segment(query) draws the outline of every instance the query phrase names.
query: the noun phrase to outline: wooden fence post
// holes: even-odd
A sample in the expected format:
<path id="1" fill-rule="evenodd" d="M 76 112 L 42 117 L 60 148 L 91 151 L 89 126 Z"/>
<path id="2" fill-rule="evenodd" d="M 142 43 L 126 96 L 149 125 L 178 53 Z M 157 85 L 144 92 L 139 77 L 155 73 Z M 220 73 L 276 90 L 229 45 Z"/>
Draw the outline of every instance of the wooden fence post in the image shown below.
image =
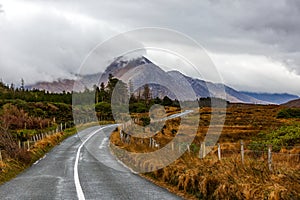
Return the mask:
<path id="1" fill-rule="evenodd" d="M 19 139 L 18 142 L 19 149 L 21 149 L 21 141 Z"/>
<path id="2" fill-rule="evenodd" d="M 202 160 L 205 156 L 206 154 L 206 153 L 205 149 L 206 151 L 205 142 L 202 142 L 200 147 L 200 151 L 199 154 L 201 155 L 199 155 Z"/>
<path id="3" fill-rule="evenodd" d="M 217 144 L 218 146 L 218 159 L 220 162 L 221 158 L 221 148 L 219 143 Z"/>
<path id="4" fill-rule="evenodd" d="M 149 147 L 152 147 L 152 138 L 150 136 L 149 143 Z"/>
<path id="5" fill-rule="evenodd" d="M 244 164 L 244 143 L 241 139 L 241 156 L 242 164 Z"/>
<path id="6" fill-rule="evenodd" d="M 171 145 L 172 151 L 174 151 L 174 142 L 172 142 Z"/>
<path id="7" fill-rule="evenodd" d="M 187 148 L 189 154 L 190 152 L 190 147 L 187 143 Z"/>
<path id="8" fill-rule="evenodd" d="M 28 152 L 30 149 L 30 144 L 28 139 L 27 141 L 28 150 L 27 148 Z"/>
<path id="9" fill-rule="evenodd" d="M 152 137 L 151 144 L 152 149 L 154 147 L 154 143 L 155 141 Z"/>
<path id="10" fill-rule="evenodd" d="M 272 171 L 272 145 L 269 145 L 268 148 L 268 166 L 270 171 Z"/>
<path id="11" fill-rule="evenodd" d="M 128 135 L 128 144 L 132 143 L 131 142 L 131 135 Z"/>
<path id="12" fill-rule="evenodd" d="M 122 129 L 121 128 L 119 132 L 120 138 L 121 142 L 122 140 L 122 135 L 123 137 L 122 133 Z"/>

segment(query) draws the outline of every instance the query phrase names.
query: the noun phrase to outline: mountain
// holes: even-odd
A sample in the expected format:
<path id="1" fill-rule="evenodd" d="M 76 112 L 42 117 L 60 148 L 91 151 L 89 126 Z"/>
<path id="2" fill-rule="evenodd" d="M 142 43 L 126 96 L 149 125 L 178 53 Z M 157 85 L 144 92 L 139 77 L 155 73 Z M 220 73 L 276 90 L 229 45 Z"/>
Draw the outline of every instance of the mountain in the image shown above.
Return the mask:
<path id="1" fill-rule="evenodd" d="M 42 81 L 44 82 L 39 82 L 35 84 L 29 85 L 26 86 L 26 89 L 39 89 L 55 93 L 60 93 L 64 91 L 67 92 L 71 92 L 73 89 L 75 82 L 76 84 L 76 89 L 81 91 L 87 88 L 92 89 L 94 85 L 102 82 L 106 83 L 110 74 L 112 74 L 118 78 L 118 74 L 123 74 L 125 71 L 143 64 L 151 63 L 147 58 L 143 57 L 135 58 L 136 59 L 122 57 L 118 57 L 105 69 L 104 73 L 100 73 L 83 75 L 76 75 L 76 79 L 60 79 L 56 81 L 50 82 Z"/>
<path id="2" fill-rule="evenodd" d="M 129 64 L 122 64 L 125 62 L 120 62 L 121 58 L 119 58 L 109 66 L 103 75 L 105 78 L 109 76 L 107 74 L 111 73 L 115 76 L 120 79 L 131 80 L 134 86 L 141 86 L 148 82 L 152 84 L 148 84 L 152 92 L 152 96 L 161 98 L 165 96 L 169 96 L 171 98 L 176 98 L 173 91 L 168 90 L 167 87 L 161 86 L 164 84 L 156 84 L 160 82 L 171 83 L 175 83 L 182 86 L 188 84 L 187 88 L 191 86 L 195 93 L 197 98 L 204 97 L 217 97 L 222 98 L 226 95 L 225 99 L 231 102 L 262 104 L 268 104 L 269 102 L 262 101 L 247 95 L 240 93 L 232 88 L 222 84 L 218 84 L 198 79 L 192 78 L 183 74 L 178 71 L 171 71 L 165 72 L 159 67 L 152 63 L 151 61 L 144 57 L 141 57 L 129 62 L 127 61 L 124 63 L 131 63 Z M 190 94 L 182 94 L 182 99 L 186 99 L 184 98 Z M 169 77 L 173 77 L 168 81 L 164 80 Z M 186 92 L 185 90 L 182 90 L 181 93 Z M 169 85 L 169 88 L 172 88 L 172 85 Z M 135 90 L 139 87 L 134 87 Z M 167 77 L 165 73 L 168 75 Z"/>
<path id="3" fill-rule="evenodd" d="M 75 80 L 63 79 L 59 79 L 59 80 L 51 82 L 39 82 L 35 84 L 31 85 L 29 85 L 25 86 L 25 89 L 29 89 L 30 90 L 34 89 L 38 89 L 47 91 L 55 93 L 60 93 L 64 91 L 68 92 L 72 91 Z"/>
<path id="4" fill-rule="evenodd" d="M 152 93 L 152 98 L 168 96 L 173 99 L 182 96 L 178 99 L 187 100 L 191 96 L 191 92 L 196 95 L 197 98 L 206 97 L 216 97 L 225 99 L 231 102 L 240 103 L 267 104 L 270 102 L 260 100 L 246 94 L 240 92 L 230 87 L 223 84 L 210 82 L 190 77 L 185 75 L 178 71 L 170 71 L 166 72 L 143 56 L 139 57 L 135 58 L 118 57 L 109 65 L 107 67 L 103 73 L 88 75 L 78 76 L 76 81 L 67 79 L 56 81 L 51 83 L 47 82 L 38 83 L 27 88 L 35 88 L 42 89 L 53 92 L 72 91 L 72 85 L 76 83 L 77 89 L 82 90 L 85 88 L 91 88 L 96 84 L 98 85 L 102 82 L 106 83 L 110 74 L 126 82 L 130 81 L 135 92 L 141 89 L 143 85 L 147 83 Z M 180 89 L 180 91 L 176 91 Z"/>
<path id="5" fill-rule="evenodd" d="M 130 58 L 119 56 L 121 57 L 117 57 L 106 69 L 101 76 L 99 80 L 100 84 L 102 82 L 106 83 L 110 74 L 114 75 L 115 77 L 119 78 L 123 75 L 129 71 L 145 64 L 153 64 L 152 62 L 143 56 L 135 58 Z"/>
<path id="6" fill-rule="evenodd" d="M 288 102 L 284 104 L 282 104 L 283 106 L 291 108 L 300 108 L 300 99 L 295 99 L 297 100 L 293 100 Z"/>
<path id="7" fill-rule="evenodd" d="M 277 93 L 259 93 L 249 92 L 241 91 L 240 93 L 244 94 L 248 96 L 250 96 L 263 101 L 269 102 L 275 104 L 283 104 L 292 100 L 298 99 L 300 97 L 292 94 L 282 93 L 281 94 Z"/>
<path id="8" fill-rule="evenodd" d="M 226 95 L 226 100 L 236 103 L 243 103 L 264 104 L 268 104 L 268 102 L 265 102 L 246 95 L 240 93 L 236 90 L 223 84 L 218 83 L 214 83 L 193 78 L 184 75 L 177 71 L 172 71 L 168 73 L 174 75 L 174 73 L 180 74 L 185 77 L 194 90 L 198 98 L 199 97 L 214 97 L 223 98 L 224 96 L 224 90 Z"/>

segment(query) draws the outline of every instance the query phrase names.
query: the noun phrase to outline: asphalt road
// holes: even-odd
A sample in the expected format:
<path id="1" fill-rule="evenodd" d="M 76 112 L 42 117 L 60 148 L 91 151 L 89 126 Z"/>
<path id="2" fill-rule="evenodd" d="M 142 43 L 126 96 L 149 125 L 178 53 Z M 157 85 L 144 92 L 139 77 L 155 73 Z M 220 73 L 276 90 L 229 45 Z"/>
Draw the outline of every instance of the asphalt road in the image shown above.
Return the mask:
<path id="1" fill-rule="evenodd" d="M 108 137 L 114 128 L 111 126 L 99 131 L 99 127 L 92 127 L 78 133 L 81 136 L 76 135 L 69 138 L 53 149 L 42 159 L 14 179 L 0 186 L 0 199 L 11 199 L 15 200 L 32 199 L 39 199 L 43 200 L 50 199 L 119 199 L 180 199 L 180 197 L 170 193 L 166 190 L 161 188 L 131 172 L 117 161 L 111 154 L 108 147 Z"/>

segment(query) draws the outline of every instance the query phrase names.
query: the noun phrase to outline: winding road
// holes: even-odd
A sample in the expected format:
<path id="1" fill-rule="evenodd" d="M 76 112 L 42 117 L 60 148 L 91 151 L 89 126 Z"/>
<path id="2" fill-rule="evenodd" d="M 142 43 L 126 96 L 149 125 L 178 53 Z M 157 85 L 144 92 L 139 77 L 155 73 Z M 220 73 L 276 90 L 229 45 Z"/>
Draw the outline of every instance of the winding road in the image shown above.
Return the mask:
<path id="1" fill-rule="evenodd" d="M 82 200 L 87 199 L 127 199 L 181 199 L 181 198 L 169 192 L 165 189 L 157 186 L 150 182 L 133 173 L 118 162 L 110 152 L 109 147 L 109 136 L 117 125 L 108 125 L 106 126 L 88 128 L 65 140 L 59 145 L 54 148 L 35 164 L 12 180 L 0 186 L 0 199 L 10 199 L 14 200 L 33 199 L 78 199 Z"/>

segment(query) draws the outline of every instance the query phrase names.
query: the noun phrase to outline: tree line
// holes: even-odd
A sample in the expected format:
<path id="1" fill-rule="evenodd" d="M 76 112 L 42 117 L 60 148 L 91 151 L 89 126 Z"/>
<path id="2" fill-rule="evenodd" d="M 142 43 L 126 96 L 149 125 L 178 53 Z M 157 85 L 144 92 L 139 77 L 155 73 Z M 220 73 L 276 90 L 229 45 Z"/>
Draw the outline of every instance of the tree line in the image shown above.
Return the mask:
<path id="1" fill-rule="evenodd" d="M 30 90 L 25 88 L 24 84 L 24 80 L 22 78 L 21 82 L 21 86 L 20 87 L 16 87 L 13 83 L 11 85 L 7 85 L 1 81 L 0 82 L 0 100 L 13 100 L 18 99 L 23 100 L 27 102 L 55 102 L 59 103 L 72 104 L 72 92 L 53 93 L 44 90 L 34 89 Z"/>
<path id="2" fill-rule="evenodd" d="M 147 113 L 153 104 L 159 104 L 165 106 L 171 106 L 178 107 L 180 106 L 178 100 L 173 100 L 166 96 L 162 99 L 158 97 L 154 98 L 151 93 L 151 90 L 148 84 L 146 84 L 142 87 L 137 89 L 134 91 L 131 81 L 127 84 L 110 74 L 106 85 L 102 82 L 99 87 L 94 85 L 95 103 L 95 109 L 97 113 L 98 120 L 113 120 L 111 105 L 114 104 L 114 106 L 120 106 L 118 110 L 121 112 L 124 111 L 124 112 L 128 111 L 125 103 L 128 102 L 129 108 L 129 113 Z"/>

